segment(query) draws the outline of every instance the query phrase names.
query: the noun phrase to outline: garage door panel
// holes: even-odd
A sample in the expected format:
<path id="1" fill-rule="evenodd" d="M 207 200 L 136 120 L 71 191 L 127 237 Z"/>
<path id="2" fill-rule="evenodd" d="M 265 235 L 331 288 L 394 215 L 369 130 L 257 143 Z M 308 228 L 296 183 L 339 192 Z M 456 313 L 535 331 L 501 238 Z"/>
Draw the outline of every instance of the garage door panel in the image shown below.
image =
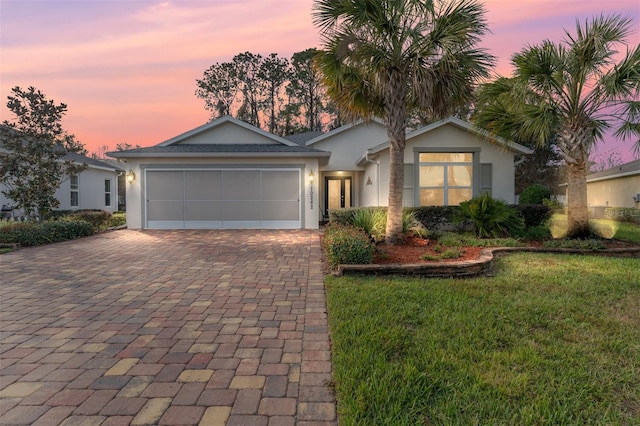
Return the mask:
<path id="1" fill-rule="evenodd" d="M 260 200 L 260 171 L 239 170 L 237 171 L 224 171 L 223 178 L 223 200 Z"/>
<path id="2" fill-rule="evenodd" d="M 183 211 L 183 204 L 182 200 L 176 201 L 154 200 L 150 200 L 148 204 L 149 206 L 148 219 L 149 221 L 178 220 L 184 220 Z"/>
<path id="3" fill-rule="evenodd" d="M 147 173 L 147 198 L 150 200 L 182 200 L 184 196 L 184 190 L 183 171 L 151 171 Z"/>
<path id="4" fill-rule="evenodd" d="M 185 173 L 185 200 L 222 200 L 222 171 L 189 171 Z"/>
<path id="5" fill-rule="evenodd" d="M 300 218 L 298 200 L 294 201 L 263 201 L 262 206 L 262 219 L 267 221 L 282 220 L 286 221 L 299 220 Z"/>
<path id="6" fill-rule="evenodd" d="M 262 200 L 297 200 L 299 197 L 299 172 L 295 171 L 264 171 L 262 175 Z"/>
<path id="7" fill-rule="evenodd" d="M 205 221 L 210 220 L 217 221 L 221 221 L 223 217 L 222 214 L 222 201 L 196 201 L 190 200 L 184 202 L 184 216 L 186 221 Z"/>
<path id="8" fill-rule="evenodd" d="M 260 209 L 260 202 L 256 200 L 246 200 L 244 201 L 225 201 L 223 205 L 223 220 L 261 220 Z"/>

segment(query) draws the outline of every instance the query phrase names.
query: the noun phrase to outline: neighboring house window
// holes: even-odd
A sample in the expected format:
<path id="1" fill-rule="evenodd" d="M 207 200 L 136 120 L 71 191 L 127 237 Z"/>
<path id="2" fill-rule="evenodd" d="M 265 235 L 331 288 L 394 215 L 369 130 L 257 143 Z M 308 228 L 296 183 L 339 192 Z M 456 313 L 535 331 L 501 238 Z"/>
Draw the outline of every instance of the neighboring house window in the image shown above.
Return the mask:
<path id="1" fill-rule="evenodd" d="M 79 205 L 79 180 L 77 175 L 74 175 L 70 176 L 70 206 L 73 207 L 78 207 Z"/>
<path id="2" fill-rule="evenodd" d="M 420 205 L 425 206 L 458 205 L 462 202 L 472 198 L 473 166 L 473 153 L 422 152 L 418 154 L 419 166 L 419 197 Z"/>
<path id="3" fill-rule="evenodd" d="M 106 208 L 111 206 L 111 180 L 109 179 L 105 179 L 104 183 L 105 189 L 104 187 L 105 193 L 105 204 Z"/>

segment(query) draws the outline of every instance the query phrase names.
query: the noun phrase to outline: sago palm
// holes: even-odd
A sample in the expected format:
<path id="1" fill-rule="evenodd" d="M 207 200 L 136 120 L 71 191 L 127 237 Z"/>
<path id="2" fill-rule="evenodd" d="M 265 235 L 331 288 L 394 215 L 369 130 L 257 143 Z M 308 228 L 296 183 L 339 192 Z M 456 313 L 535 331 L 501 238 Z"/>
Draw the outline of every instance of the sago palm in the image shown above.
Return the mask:
<path id="1" fill-rule="evenodd" d="M 314 23 L 320 30 L 324 46 L 317 57 L 317 63 L 330 96 L 345 115 L 351 119 L 381 117 L 385 124 L 390 144 L 390 174 L 386 240 L 387 244 L 395 244 L 402 240 L 402 220 L 403 170 L 407 113 L 416 108 L 433 121 L 451 114 L 471 101 L 474 85 L 479 78 L 486 77 L 494 58 L 476 45 L 488 30 L 484 16 L 485 10 L 480 3 L 470 0 L 437 1 L 427 0 L 316 0 L 313 12 Z"/>
<path id="2" fill-rule="evenodd" d="M 538 45 L 529 46 L 513 56 L 514 75 L 510 78 L 501 78 L 481 88 L 474 121 L 481 127 L 511 140 L 533 140 L 542 145 L 554 141 L 567 165 L 568 186 L 567 190 L 568 236 L 581 237 L 589 234 L 586 179 L 589 155 L 593 146 L 602 139 L 607 130 L 615 127 L 615 134 L 624 138 L 640 134 L 640 46 L 627 47 L 626 40 L 631 31 L 633 21 L 620 16 L 596 17 L 581 24 L 577 22 L 575 36 L 566 31 L 565 39 L 560 43 L 545 41 Z M 636 140 L 636 148 L 640 150 L 640 141 Z M 618 51 L 626 48 L 624 54 Z"/>

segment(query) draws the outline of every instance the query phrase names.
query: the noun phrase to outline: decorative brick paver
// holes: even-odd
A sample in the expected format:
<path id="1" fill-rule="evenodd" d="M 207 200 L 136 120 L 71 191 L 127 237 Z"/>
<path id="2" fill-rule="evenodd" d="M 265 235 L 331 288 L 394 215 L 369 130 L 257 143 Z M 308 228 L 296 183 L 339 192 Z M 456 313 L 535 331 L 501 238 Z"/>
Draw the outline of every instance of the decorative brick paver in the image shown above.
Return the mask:
<path id="1" fill-rule="evenodd" d="M 319 237 L 317 231 L 139 231 L 121 230 L 83 239 L 4 254 L 0 258 L 0 424 L 111 426 L 152 424 L 286 426 L 337 425 Z"/>

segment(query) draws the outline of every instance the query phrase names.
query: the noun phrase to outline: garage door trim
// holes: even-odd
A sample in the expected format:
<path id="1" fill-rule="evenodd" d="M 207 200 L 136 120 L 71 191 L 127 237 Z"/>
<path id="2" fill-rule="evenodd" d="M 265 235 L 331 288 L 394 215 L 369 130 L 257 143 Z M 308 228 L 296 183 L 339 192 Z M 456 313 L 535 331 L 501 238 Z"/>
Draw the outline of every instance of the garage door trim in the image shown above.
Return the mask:
<path id="1" fill-rule="evenodd" d="M 302 167 L 263 167 L 234 167 L 144 167 L 144 221 L 146 229 L 301 229 L 303 221 Z M 197 172 L 211 173 L 211 177 L 206 175 L 203 179 L 211 179 L 211 188 L 220 185 L 219 193 L 213 194 L 197 195 L 192 199 L 194 191 L 209 192 L 208 185 L 196 186 L 188 184 L 189 179 L 197 176 Z M 238 178 L 237 172 L 247 173 L 248 184 L 235 186 L 235 180 L 230 180 L 225 183 L 225 176 Z M 175 172 L 176 176 L 168 176 L 165 182 L 153 178 L 153 172 Z M 205 213 L 211 217 L 200 217 L 198 204 L 202 205 Z M 293 172 L 291 180 L 287 179 L 287 172 Z M 288 185 L 288 191 L 282 191 L 280 187 Z M 242 193 L 245 188 L 248 191 L 245 198 Z M 278 177 L 276 172 L 286 172 Z M 233 217 L 234 213 L 244 217 Z M 278 198 L 283 193 L 285 198 Z M 272 197 L 265 200 L 265 196 Z M 257 187 L 252 187 L 253 182 Z"/>

